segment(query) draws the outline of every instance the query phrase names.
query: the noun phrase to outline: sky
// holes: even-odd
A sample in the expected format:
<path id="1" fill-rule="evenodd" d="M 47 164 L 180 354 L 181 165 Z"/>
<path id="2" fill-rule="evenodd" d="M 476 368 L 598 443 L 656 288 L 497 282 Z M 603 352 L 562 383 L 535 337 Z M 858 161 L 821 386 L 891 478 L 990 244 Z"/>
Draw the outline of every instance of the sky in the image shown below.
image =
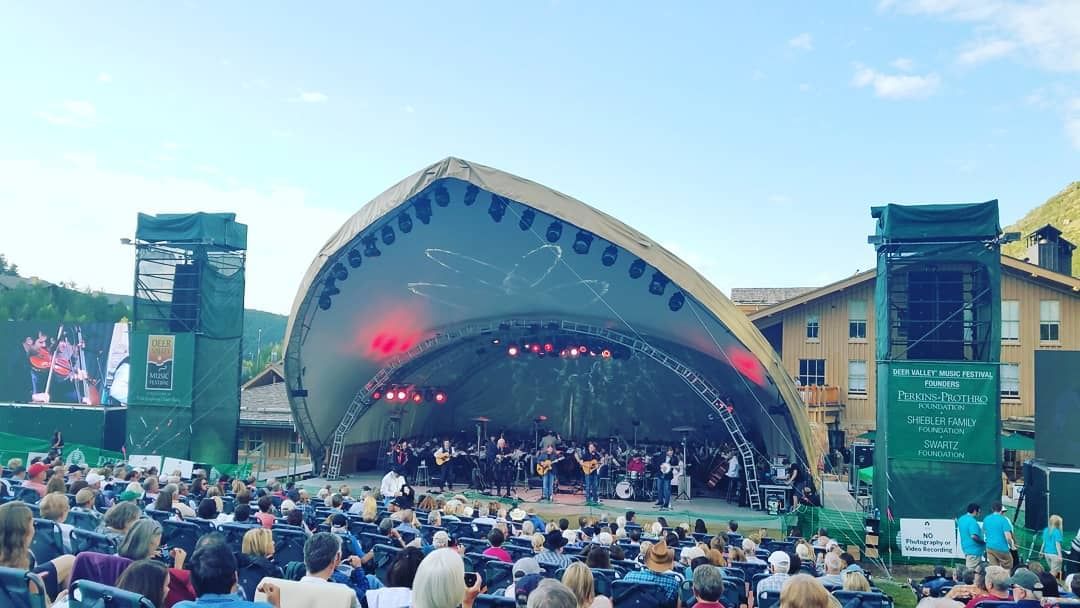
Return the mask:
<path id="1" fill-rule="evenodd" d="M 134 252 L 119 239 L 133 236 L 137 212 L 234 211 L 249 227 L 247 307 L 288 314 L 303 274 L 326 239 L 359 207 L 404 177 L 449 155 L 505 170 L 565 192 L 624 221 L 675 252 L 719 287 L 817 286 L 872 266 L 870 205 L 885 203 L 970 202 L 999 198 L 1004 225 L 1080 178 L 1080 3 L 1073 0 L 899 0 L 815 3 L 651 2 L 555 2 L 106 3 L 95 4 L 3 3 L 0 7 L 0 56 L 4 57 L 0 106 L 0 250 L 28 276 L 130 294 Z"/>

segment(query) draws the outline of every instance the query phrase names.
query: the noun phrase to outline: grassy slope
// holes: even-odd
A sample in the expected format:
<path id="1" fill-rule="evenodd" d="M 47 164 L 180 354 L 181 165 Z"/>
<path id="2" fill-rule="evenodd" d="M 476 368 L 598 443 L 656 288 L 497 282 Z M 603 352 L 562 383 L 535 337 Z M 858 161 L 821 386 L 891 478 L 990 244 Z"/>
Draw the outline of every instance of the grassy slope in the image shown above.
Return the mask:
<path id="1" fill-rule="evenodd" d="M 1064 238 L 1075 244 L 1080 244 L 1080 181 L 1072 183 L 1060 192 L 1026 214 L 1023 218 L 1006 228 L 1007 231 L 1018 231 L 1022 233 L 1021 241 L 1004 246 L 1005 254 L 1024 259 L 1026 247 L 1023 238 L 1032 231 L 1049 223 L 1062 231 Z M 1077 251 L 1074 255 L 1072 274 L 1080 277 L 1080 256 Z"/>

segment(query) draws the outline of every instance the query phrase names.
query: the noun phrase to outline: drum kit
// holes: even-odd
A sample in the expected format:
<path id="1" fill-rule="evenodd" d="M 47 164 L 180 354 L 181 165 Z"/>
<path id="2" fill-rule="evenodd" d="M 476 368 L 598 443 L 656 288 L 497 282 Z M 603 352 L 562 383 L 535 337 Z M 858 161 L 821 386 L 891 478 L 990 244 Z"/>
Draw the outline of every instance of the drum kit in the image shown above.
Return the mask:
<path id="1" fill-rule="evenodd" d="M 660 471 L 654 471 L 647 453 L 643 450 L 632 450 L 629 454 L 624 470 L 615 474 L 612 496 L 607 497 L 623 500 L 644 501 L 651 501 L 656 499 L 656 477 Z M 684 455 L 685 453 L 685 436 L 695 430 L 693 427 L 676 427 L 673 431 L 684 434 Z"/>

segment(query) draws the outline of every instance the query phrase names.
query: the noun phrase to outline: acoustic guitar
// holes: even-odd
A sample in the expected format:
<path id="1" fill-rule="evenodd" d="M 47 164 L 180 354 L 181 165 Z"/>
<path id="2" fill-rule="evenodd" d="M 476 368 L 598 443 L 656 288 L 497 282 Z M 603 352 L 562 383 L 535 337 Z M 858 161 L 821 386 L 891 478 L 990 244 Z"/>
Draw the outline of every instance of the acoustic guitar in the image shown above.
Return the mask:
<path id="1" fill-rule="evenodd" d="M 449 452 L 444 451 L 440 453 L 435 454 L 435 461 L 438 466 L 442 466 L 446 464 L 450 459 L 457 456 L 459 454 L 453 450 Z"/>
<path id="2" fill-rule="evenodd" d="M 593 473 L 598 470 L 601 465 L 599 460 L 589 460 L 587 461 L 580 461 L 581 468 L 585 475 L 589 475 Z"/>
<path id="3" fill-rule="evenodd" d="M 536 465 L 536 471 L 539 476 L 543 476 L 549 473 L 553 468 L 555 464 L 563 460 L 566 457 L 558 457 L 560 458 L 539 461 Z"/>

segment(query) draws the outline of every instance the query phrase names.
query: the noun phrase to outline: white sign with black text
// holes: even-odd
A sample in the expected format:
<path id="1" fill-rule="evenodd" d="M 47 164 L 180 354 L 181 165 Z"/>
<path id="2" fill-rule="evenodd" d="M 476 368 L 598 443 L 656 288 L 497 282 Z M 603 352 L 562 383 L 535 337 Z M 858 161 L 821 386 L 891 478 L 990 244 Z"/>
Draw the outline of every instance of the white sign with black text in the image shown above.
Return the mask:
<path id="1" fill-rule="evenodd" d="M 957 533 L 956 522 L 951 519 L 930 519 L 900 518 L 900 536 L 901 554 L 906 557 L 920 557 L 950 559 L 963 556 L 957 541 Z"/>

